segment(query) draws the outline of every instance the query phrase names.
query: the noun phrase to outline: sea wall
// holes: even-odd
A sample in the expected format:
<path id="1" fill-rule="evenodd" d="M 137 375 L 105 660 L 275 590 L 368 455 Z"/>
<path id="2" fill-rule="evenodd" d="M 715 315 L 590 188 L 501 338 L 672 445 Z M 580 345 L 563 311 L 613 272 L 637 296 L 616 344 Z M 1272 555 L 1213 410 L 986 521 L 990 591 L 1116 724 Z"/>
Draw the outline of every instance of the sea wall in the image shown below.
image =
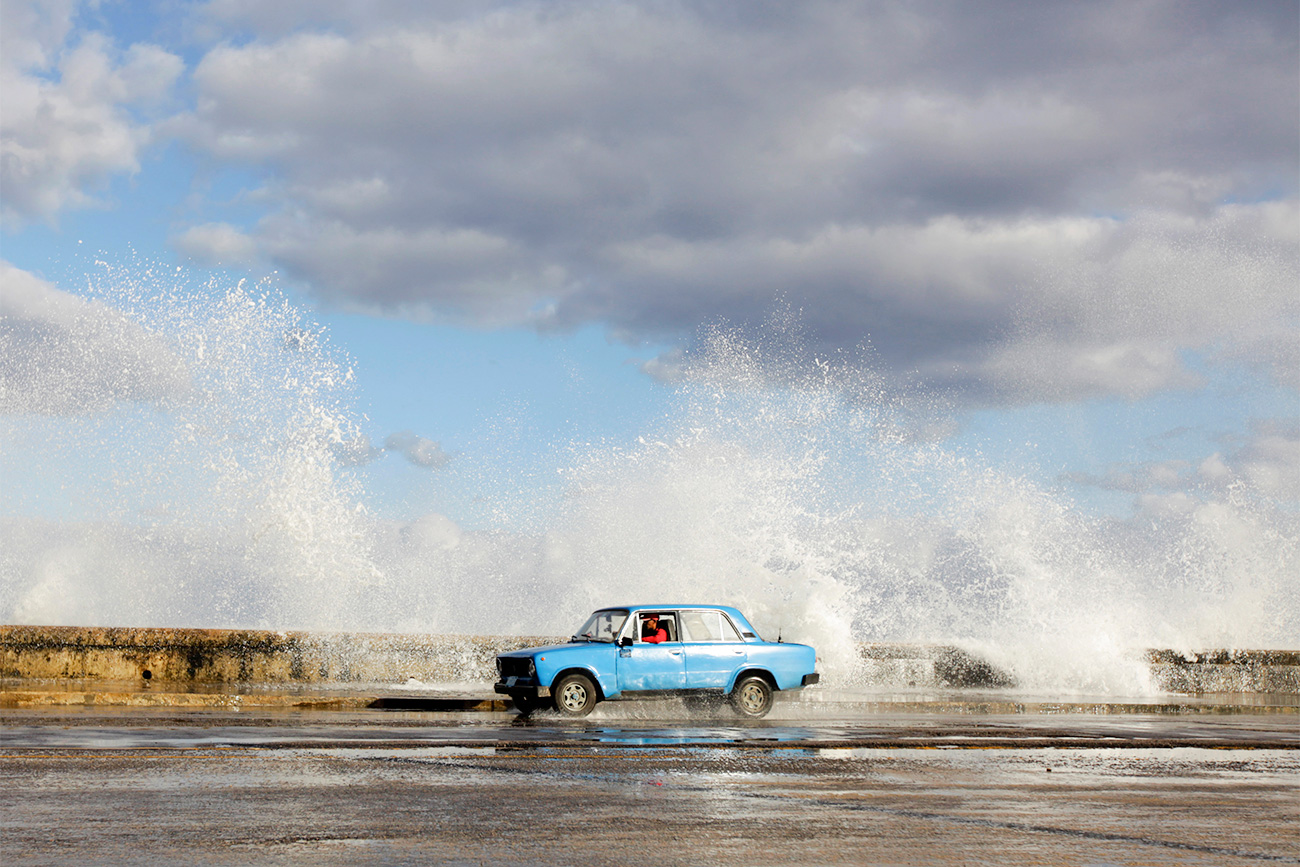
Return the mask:
<path id="1" fill-rule="evenodd" d="M 0 626 L 0 677 L 10 679 L 215 684 L 235 683 L 302 684 L 392 683 L 413 679 L 433 683 L 457 683 L 492 680 L 495 656 L 500 652 L 554 640 L 539 637 L 281 632 L 248 630 L 11 626 Z"/>
<path id="2" fill-rule="evenodd" d="M 0 677 L 7 681 L 130 682 L 143 685 L 404 683 L 412 679 L 428 684 L 485 682 L 494 679 L 494 657 L 500 652 L 564 640 L 556 636 L 497 636 L 323 633 L 196 629 L 0 626 Z M 1154 683 L 1165 692 L 1193 694 L 1237 693 L 1300 694 L 1300 651 L 1213 650 L 1189 655 L 1166 650 L 1146 651 Z M 1015 686 L 1013 677 L 959 647 L 911 644 L 861 644 L 862 681 L 868 685 L 953 688 L 994 688 Z"/>

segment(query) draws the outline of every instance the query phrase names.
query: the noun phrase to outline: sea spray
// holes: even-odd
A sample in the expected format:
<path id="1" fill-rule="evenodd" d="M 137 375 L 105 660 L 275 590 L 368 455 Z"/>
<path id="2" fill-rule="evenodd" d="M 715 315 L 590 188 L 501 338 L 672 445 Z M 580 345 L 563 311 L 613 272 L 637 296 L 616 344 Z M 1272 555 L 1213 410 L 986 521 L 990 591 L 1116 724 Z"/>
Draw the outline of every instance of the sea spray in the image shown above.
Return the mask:
<path id="1" fill-rule="evenodd" d="M 87 294 L 93 304 L 107 306 L 127 319 L 181 384 L 146 401 L 121 401 L 104 409 L 98 397 L 45 414 L 30 413 L 9 419 L 16 438 L 35 444 L 33 459 L 48 467 L 85 459 L 102 478 L 78 486 L 67 482 L 69 521 L 32 521 L 10 515 L 5 534 L 22 552 L 5 557 L 3 598 L 10 621 L 60 624 L 344 628 L 349 607 L 379 575 L 368 554 L 368 524 L 356 480 L 340 472 L 335 452 L 358 435 L 350 408 L 352 374 L 341 355 L 288 299 L 264 285 L 196 284 L 180 271 L 101 264 Z M 58 336 L 73 352 L 93 350 L 94 332 L 72 326 Z"/>
<path id="2" fill-rule="evenodd" d="M 0 556 L 0 620 L 23 623 L 515 634 L 564 633 L 594 606 L 637 601 L 729 602 L 744 609 L 766 637 L 816 643 L 830 683 L 861 682 L 855 645 L 863 640 L 959 644 L 976 651 L 1032 690 L 1130 692 L 1147 688 L 1142 648 L 1290 647 L 1300 632 L 1297 516 L 1243 483 L 1221 494 L 1210 490 L 1180 513 L 1129 520 L 1089 514 L 1062 495 L 976 453 L 944 445 L 954 414 L 920 390 L 900 391 L 875 369 L 868 350 L 821 359 L 805 351 L 795 315 L 781 314 L 755 333 L 713 326 L 681 365 L 659 421 L 619 442 L 531 443 L 552 461 L 550 479 L 520 478 L 472 521 L 451 513 L 382 521 L 366 510 L 364 443 L 348 359 L 295 305 L 268 285 L 197 283 L 170 268 L 102 267 L 86 295 L 128 324 L 113 331 L 139 343 L 154 386 L 135 395 L 116 381 L 15 411 L 5 418 L 6 465 L 46 465 L 79 500 L 23 511 L 24 498 L 8 492 Z M 511 474 L 488 448 L 459 455 L 430 484 L 467 487 Z M 95 339 L 70 327 L 65 341 Z"/>
<path id="3" fill-rule="evenodd" d="M 404 545 L 386 547 L 385 571 L 396 585 L 427 594 L 419 575 L 450 577 L 454 589 L 434 608 L 482 630 L 534 631 L 540 612 L 559 610 L 575 621 L 589 608 L 621 601 L 724 601 L 743 607 L 766 636 L 814 642 L 838 683 L 859 679 L 856 642 L 887 641 L 964 645 L 1011 674 L 1025 690 L 1140 693 L 1151 687 L 1141 651 L 1149 647 L 1271 647 L 1293 645 L 1297 627 L 1296 517 L 1256 497 L 1209 498 L 1189 514 L 1131 520 L 1088 514 L 1063 495 L 972 452 L 947 448 L 934 434 L 946 408 L 890 391 L 864 354 L 817 360 L 800 352 L 797 330 L 778 317 L 755 339 L 724 329 L 711 329 L 685 367 L 662 422 L 627 444 L 568 444 L 555 456 L 562 494 L 500 503 L 503 530 L 461 532 L 440 516 L 433 537 L 411 528 Z M 486 588 L 491 606 L 464 604 L 474 586 Z"/>

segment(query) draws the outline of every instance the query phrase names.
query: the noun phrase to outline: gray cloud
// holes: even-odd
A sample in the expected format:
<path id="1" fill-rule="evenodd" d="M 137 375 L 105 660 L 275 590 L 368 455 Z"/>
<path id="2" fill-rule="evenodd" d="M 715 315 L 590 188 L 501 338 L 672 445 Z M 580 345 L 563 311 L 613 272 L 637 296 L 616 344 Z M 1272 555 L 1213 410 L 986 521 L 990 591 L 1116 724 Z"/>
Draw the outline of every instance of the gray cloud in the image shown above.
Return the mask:
<path id="1" fill-rule="evenodd" d="M 503 4 L 483 15 L 452 3 L 424 13 L 405 3 L 384 4 L 364 21 L 345 4 L 278 5 L 275 14 L 232 0 L 207 6 L 207 25 L 260 33 L 262 39 L 216 45 L 194 71 L 199 107 L 172 128 L 216 158 L 274 168 L 266 194 L 279 205 L 245 236 L 197 226 L 189 240 L 245 255 L 252 249 L 345 306 L 485 324 L 567 330 L 595 321 L 633 338 L 682 340 L 709 319 L 760 324 L 779 294 L 804 311 L 815 350 L 871 342 L 885 362 L 997 400 L 1067 399 L 1108 393 L 1132 397 L 1196 384 L 1179 357 L 1188 348 L 1248 356 L 1284 382 L 1294 382 L 1296 243 L 1296 13 L 1273 4 L 1118 4 L 850 4 L 746 5 L 744 13 L 703 4 Z M 1250 298 L 1220 316 L 1225 291 Z M 309 20 L 329 25 L 305 32 L 290 25 Z"/>
<path id="2" fill-rule="evenodd" d="M 1179 513 L 1191 510 L 1199 501 L 1194 494 L 1216 495 L 1238 484 L 1277 501 L 1300 501 L 1300 425 L 1293 419 L 1258 420 L 1247 437 L 1232 437 L 1234 447 L 1208 455 L 1195 464 L 1179 460 L 1112 465 L 1102 474 L 1074 472 L 1064 475 L 1062 480 L 1076 484 L 1136 494 L 1142 507 L 1153 510 Z"/>
<path id="3" fill-rule="evenodd" d="M 344 308 L 480 325 L 564 331 L 597 322 L 625 339 L 689 343 L 701 323 L 719 320 L 758 330 L 779 296 L 803 313 L 812 352 L 869 344 L 892 371 L 918 374 L 977 403 L 1065 400 L 1196 387 L 1185 351 L 1256 365 L 1281 384 L 1300 388 L 1297 185 L 1298 11 L 1290 4 L 1140 3 L 942 3 L 661 4 L 328 2 L 213 0 L 192 13 L 187 32 L 210 45 L 193 71 L 193 109 L 155 125 L 139 109 L 169 94 L 181 61 L 155 45 L 119 50 L 104 37 L 74 31 L 75 4 L 17 5 L 4 35 L 6 219 L 47 218 L 84 203 L 109 176 L 135 170 L 143 143 L 158 135 L 179 136 L 218 164 L 256 167 L 267 180 L 252 198 L 268 208 L 258 223 L 243 228 L 216 218 L 176 229 L 174 246 L 199 262 L 281 269 Z"/>
<path id="4" fill-rule="evenodd" d="M 439 443 L 408 431 L 402 431 L 388 436 L 385 440 L 384 448 L 389 451 L 400 453 L 410 462 L 418 466 L 433 469 L 440 469 L 448 463 L 450 456 L 443 451 Z"/>
<path id="5" fill-rule="evenodd" d="M 336 461 L 342 466 L 364 466 L 382 458 L 389 452 L 398 453 L 415 466 L 432 469 L 441 469 L 451 460 L 451 456 L 444 451 L 439 443 L 408 430 L 391 434 L 385 438 L 382 448 L 373 445 L 367 435 L 360 434 L 335 445 L 332 450 Z"/>
<path id="6" fill-rule="evenodd" d="M 1243 478 L 1256 489 L 1270 496 L 1283 500 L 1300 501 L 1300 423 L 1293 419 L 1258 422 L 1251 438 L 1237 451 L 1226 456 L 1214 455 L 1201 466 L 1200 473 L 1207 481 L 1219 484 L 1229 483 L 1233 478 Z"/>
<path id="7" fill-rule="evenodd" d="M 333 448 L 333 455 L 341 466 L 364 466 L 377 460 L 385 455 L 385 450 L 372 445 L 368 437 L 362 434 L 337 444 Z"/>
<path id="8" fill-rule="evenodd" d="M 190 388 L 187 367 L 167 342 L 106 305 L 76 297 L 0 259 L 0 412 L 48 415 L 73 415 L 105 409 L 119 401 L 162 403 L 185 395 Z"/>

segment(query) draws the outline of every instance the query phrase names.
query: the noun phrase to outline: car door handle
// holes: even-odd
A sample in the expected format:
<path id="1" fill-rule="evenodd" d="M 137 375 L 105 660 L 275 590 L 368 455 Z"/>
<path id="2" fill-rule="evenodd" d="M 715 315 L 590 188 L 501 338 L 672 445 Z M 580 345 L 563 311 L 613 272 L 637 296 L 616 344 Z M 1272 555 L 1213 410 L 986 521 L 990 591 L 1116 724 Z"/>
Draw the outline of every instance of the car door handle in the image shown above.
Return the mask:
<path id="1" fill-rule="evenodd" d="M 682 652 L 679 650 L 672 650 L 669 654 L 676 656 L 681 655 Z"/>
<path id="2" fill-rule="evenodd" d="M 746 651 L 740 650 L 734 650 L 733 653 L 735 655 L 744 655 Z"/>

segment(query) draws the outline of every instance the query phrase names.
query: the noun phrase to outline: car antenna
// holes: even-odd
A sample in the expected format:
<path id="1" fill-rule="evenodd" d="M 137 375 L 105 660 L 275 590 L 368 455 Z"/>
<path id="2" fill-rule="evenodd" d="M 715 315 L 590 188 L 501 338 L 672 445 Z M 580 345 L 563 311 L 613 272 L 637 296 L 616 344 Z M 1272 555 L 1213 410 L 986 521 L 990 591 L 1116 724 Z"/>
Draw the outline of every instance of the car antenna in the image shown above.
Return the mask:
<path id="1" fill-rule="evenodd" d="M 782 643 L 782 628 L 784 627 L 779 626 L 778 629 L 778 643 Z"/>

